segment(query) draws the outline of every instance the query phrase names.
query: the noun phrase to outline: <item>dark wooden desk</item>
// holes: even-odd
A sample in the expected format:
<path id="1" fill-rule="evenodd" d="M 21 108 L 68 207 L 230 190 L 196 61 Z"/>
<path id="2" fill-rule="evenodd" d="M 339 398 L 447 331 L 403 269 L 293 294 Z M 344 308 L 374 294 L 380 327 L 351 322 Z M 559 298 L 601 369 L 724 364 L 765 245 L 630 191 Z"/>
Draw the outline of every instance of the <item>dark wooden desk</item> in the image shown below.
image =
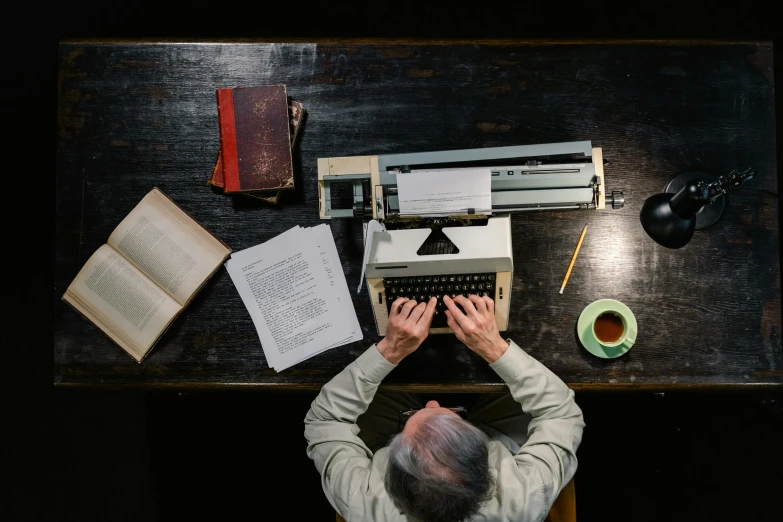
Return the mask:
<path id="1" fill-rule="evenodd" d="M 59 129 L 57 196 L 56 292 L 58 300 L 82 265 L 146 192 L 156 185 L 236 251 L 252 246 L 296 225 L 317 225 L 316 161 L 317 157 L 423 151 L 580 140 L 603 147 L 608 188 L 625 189 L 626 208 L 606 211 L 533 213 L 512 216 L 515 265 L 510 336 L 576 389 L 772 387 L 782 384 L 778 211 L 776 199 L 756 190 L 732 194 L 723 219 L 711 229 L 697 233 L 688 246 L 673 252 L 657 245 L 644 234 L 637 217 L 642 203 L 680 169 L 699 168 L 718 173 L 752 164 L 759 173 L 752 186 L 777 192 L 771 43 L 714 44 L 708 43 L 538 44 L 520 42 L 450 43 L 182 43 L 70 42 L 60 46 Z M 366 340 L 326 352 L 279 374 L 268 368 L 252 322 L 225 270 L 221 269 L 140 366 L 60 300 L 55 301 L 55 383 L 61 385 L 136 385 L 152 387 L 252 387 L 272 389 L 317 389 L 377 339 L 366 292 L 353 298 Z M 221 87 L 285 82 L 292 97 L 305 105 L 308 115 L 295 153 L 296 189 L 284 195 L 279 206 L 216 194 L 206 184 L 219 144 L 214 89 Z M 502 390 L 498 376 L 451 335 L 431 338 L 386 379 L 388 387 L 439 391 Z M 636 346 L 625 357 L 610 361 L 595 358 L 578 345 L 575 334 L 576 319 L 587 304 L 599 298 L 619 298 L 635 312 L 640 329 Z M 361 268 L 361 226 L 347 219 L 330 222 L 350 288 L 355 287 Z M 564 296 L 556 293 L 584 223 L 591 225 Z"/>

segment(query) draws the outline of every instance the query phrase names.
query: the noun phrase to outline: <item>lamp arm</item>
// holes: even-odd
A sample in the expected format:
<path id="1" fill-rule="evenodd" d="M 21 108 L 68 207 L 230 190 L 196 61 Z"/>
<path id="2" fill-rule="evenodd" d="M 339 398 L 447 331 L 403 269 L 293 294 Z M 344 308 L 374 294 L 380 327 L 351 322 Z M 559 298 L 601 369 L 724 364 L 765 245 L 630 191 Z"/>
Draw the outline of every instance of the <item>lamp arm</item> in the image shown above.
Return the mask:
<path id="1" fill-rule="evenodd" d="M 718 177 L 716 181 L 708 185 L 709 193 L 709 202 L 712 203 L 725 194 L 743 186 L 749 180 L 755 176 L 756 173 L 752 166 L 740 172 L 736 169 L 725 175 Z"/>

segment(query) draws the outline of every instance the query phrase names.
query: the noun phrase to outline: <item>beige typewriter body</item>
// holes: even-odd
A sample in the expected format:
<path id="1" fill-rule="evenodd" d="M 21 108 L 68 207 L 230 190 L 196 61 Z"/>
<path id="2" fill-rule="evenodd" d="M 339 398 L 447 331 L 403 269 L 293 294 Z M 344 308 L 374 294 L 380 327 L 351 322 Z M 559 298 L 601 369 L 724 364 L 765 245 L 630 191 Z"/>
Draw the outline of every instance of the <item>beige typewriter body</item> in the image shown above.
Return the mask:
<path id="1" fill-rule="evenodd" d="M 507 331 L 513 271 L 513 261 L 509 215 L 488 218 L 485 226 L 453 227 L 443 226 L 443 232 L 459 249 L 459 253 L 419 256 L 417 251 L 431 233 L 430 228 L 394 230 L 375 233 L 371 239 L 369 259 L 366 268 L 366 282 L 379 335 L 385 335 L 388 321 L 388 301 L 394 302 L 395 296 L 387 296 L 383 279 L 469 274 L 478 273 L 495 273 L 494 287 L 490 296 L 495 304 L 495 320 L 500 331 Z M 452 333 L 452 329 L 445 325 L 431 328 L 430 333 Z M 461 290 L 456 292 L 444 290 L 438 294 L 469 293 Z M 443 314 L 443 309 L 438 309 L 435 314 Z M 446 323 L 444 318 L 437 323 Z"/>
<path id="2" fill-rule="evenodd" d="M 432 291 L 401 293 L 391 282 L 404 278 L 428 278 L 464 274 L 494 274 L 494 287 L 489 294 L 495 304 L 495 319 L 500 331 L 508 329 L 513 276 L 513 263 L 510 218 L 509 213 L 543 210 L 622 208 L 624 201 L 622 191 L 605 191 L 602 152 L 588 141 L 386 155 L 318 158 L 319 215 L 322 219 L 343 218 L 375 219 L 386 225 L 386 231 L 374 233 L 367 248 L 366 282 L 379 335 L 386 335 L 390 304 L 398 295 L 387 295 L 387 283 L 402 296 L 424 300 Z M 466 215 L 435 219 L 422 216 L 400 215 L 396 178 L 397 172 L 410 172 L 435 167 L 456 170 L 481 166 L 491 170 L 492 215 L 487 218 Z M 452 252 L 419 254 L 423 246 L 436 227 L 456 248 Z M 339 183 L 352 185 L 353 204 L 352 208 L 337 208 L 332 199 L 334 185 Z M 444 320 L 443 307 L 440 303 L 430 333 L 451 333 Z M 461 286 L 458 291 L 443 291 L 449 294 L 481 293 L 466 291 Z"/>

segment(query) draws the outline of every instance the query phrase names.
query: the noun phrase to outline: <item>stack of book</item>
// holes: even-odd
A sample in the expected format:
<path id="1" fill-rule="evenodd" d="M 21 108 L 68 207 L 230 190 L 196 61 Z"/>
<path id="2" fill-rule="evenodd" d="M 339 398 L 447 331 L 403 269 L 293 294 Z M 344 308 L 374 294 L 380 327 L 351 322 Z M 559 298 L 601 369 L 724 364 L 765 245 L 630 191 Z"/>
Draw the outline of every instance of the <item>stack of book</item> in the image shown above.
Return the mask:
<path id="1" fill-rule="evenodd" d="M 305 112 L 302 104 L 288 99 L 285 85 L 277 84 L 252 87 L 221 88 L 216 90 L 220 135 L 220 147 L 215 165 L 208 183 L 227 194 L 242 194 L 276 204 L 282 190 L 294 189 L 292 152 Z"/>

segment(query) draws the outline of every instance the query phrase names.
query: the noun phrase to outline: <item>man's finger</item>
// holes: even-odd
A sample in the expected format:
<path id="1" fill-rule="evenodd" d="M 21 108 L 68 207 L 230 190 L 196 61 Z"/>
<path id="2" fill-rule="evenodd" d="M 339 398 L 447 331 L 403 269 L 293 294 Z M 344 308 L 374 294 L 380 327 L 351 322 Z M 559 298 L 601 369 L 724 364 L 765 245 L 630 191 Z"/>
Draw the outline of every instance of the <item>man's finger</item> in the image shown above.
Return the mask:
<path id="1" fill-rule="evenodd" d="M 447 320 L 447 325 L 454 331 L 455 335 L 459 338 L 464 337 L 463 332 L 455 319 L 455 317 L 450 310 L 446 310 L 445 312 Z"/>
<path id="2" fill-rule="evenodd" d="M 485 301 L 480 297 L 476 295 L 472 294 L 467 297 L 474 305 L 476 309 L 480 315 L 484 315 L 487 309 Z"/>
<path id="3" fill-rule="evenodd" d="M 419 321 L 427 307 L 427 303 L 423 302 L 419 302 L 411 312 L 409 318 L 414 324 Z"/>
<path id="4" fill-rule="evenodd" d="M 422 315 L 417 322 L 417 324 L 421 324 L 426 323 L 427 328 L 431 323 L 432 319 L 434 315 L 437 302 L 437 299 L 433 297 L 428 302 L 424 311 Z"/>
<path id="5" fill-rule="evenodd" d="M 411 313 L 412 310 L 416 307 L 418 303 L 414 300 L 409 300 L 405 303 L 404 303 L 400 312 L 399 315 L 403 320 L 407 319 Z"/>
<path id="6" fill-rule="evenodd" d="M 402 297 L 398 297 L 392 304 L 390 318 L 394 317 L 400 313 L 400 309 L 404 303 L 408 301 L 408 298 Z"/>
<path id="7" fill-rule="evenodd" d="M 487 296 L 484 296 L 483 298 L 486 304 L 488 312 L 489 311 L 494 317 L 494 300 Z"/>
<path id="8" fill-rule="evenodd" d="M 464 313 L 456 307 L 455 301 L 451 299 L 448 295 L 443 296 L 443 301 L 453 317 L 454 321 L 462 327 L 468 320 Z"/>
<path id="9" fill-rule="evenodd" d="M 460 295 L 458 295 L 454 300 L 454 302 L 460 305 L 464 309 L 467 316 L 472 319 L 477 319 L 478 315 L 475 307 L 473 303 L 468 299 Z"/>

